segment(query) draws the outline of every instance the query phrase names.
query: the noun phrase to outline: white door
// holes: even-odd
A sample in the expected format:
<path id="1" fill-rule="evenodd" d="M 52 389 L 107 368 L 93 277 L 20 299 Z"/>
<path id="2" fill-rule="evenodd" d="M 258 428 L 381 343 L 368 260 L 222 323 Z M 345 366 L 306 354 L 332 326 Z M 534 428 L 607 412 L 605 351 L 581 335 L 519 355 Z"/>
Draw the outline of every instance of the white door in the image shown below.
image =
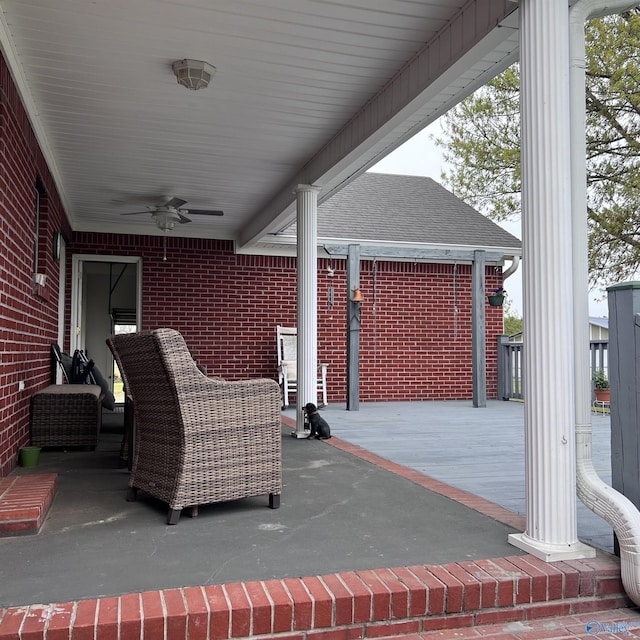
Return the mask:
<path id="1" fill-rule="evenodd" d="M 132 256 L 111 256 L 78 254 L 73 256 L 71 338 L 71 354 L 76 349 L 83 349 L 93 361 L 102 374 L 113 383 L 113 357 L 106 344 L 106 340 L 113 332 L 119 314 L 126 310 L 128 318 L 135 317 L 136 326 L 140 328 L 141 316 L 141 293 L 142 263 L 141 258 Z"/>

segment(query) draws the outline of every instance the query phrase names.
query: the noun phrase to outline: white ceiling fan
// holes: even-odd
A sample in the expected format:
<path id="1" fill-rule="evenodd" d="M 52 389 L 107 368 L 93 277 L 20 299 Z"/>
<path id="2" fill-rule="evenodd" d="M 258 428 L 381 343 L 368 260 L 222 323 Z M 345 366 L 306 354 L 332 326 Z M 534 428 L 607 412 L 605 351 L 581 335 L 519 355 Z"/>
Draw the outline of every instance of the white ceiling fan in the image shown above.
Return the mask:
<path id="1" fill-rule="evenodd" d="M 161 204 L 156 206 L 148 206 L 146 211 L 140 211 L 120 214 L 122 215 L 137 215 L 150 213 L 155 222 L 156 226 L 163 231 L 168 231 L 173 229 L 176 223 L 183 224 L 193 221 L 186 215 L 222 216 L 224 211 L 216 210 L 192 209 L 182 209 L 183 205 L 188 201 L 173 196 Z"/>

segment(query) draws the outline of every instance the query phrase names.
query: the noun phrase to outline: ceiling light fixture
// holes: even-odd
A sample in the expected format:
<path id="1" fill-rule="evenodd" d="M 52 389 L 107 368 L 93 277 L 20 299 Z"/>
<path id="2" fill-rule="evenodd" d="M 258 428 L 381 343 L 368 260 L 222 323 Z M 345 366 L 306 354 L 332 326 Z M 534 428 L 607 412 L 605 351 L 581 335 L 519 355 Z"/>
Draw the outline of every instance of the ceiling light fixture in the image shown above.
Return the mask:
<path id="1" fill-rule="evenodd" d="M 207 87 L 216 71 L 215 67 L 203 61 L 188 59 L 184 59 L 173 62 L 172 67 L 177 79 L 178 83 L 190 90 L 196 91 Z"/>
<path id="2" fill-rule="evenodd" d="M 159 207 L 152 216 L 153 217 L 158 228 L 163 231 L 169 231 L 174 229 L 176 222 L 180 222 L 180 217 L 176 210 L 168 207 Z"/>

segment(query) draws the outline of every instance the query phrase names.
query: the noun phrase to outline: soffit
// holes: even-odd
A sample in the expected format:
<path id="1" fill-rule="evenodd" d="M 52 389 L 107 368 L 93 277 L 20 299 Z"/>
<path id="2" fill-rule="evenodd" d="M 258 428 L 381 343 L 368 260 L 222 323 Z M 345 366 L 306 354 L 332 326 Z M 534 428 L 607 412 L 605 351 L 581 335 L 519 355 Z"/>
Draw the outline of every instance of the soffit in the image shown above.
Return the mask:
<path id="1" fill-rule="evenodd" d="M 178 225 L 171 234 L 236 240 L 240 244 L 252 244 L 293 217 L 291 186 L 305 180 L 323 186 L 323 200 L 514 60 L 517 54 L 517 32 L 512 3 L 505 0 L 394 0 L 345 0 L 339 3 L 316 0 L 112 0 L 90 4 L 84 0 L 0 0 L 1 44 L 75 230 L 159 235 L 149 215 L 121 216 L 175 195 L 188 201 L 187 207 L 225 210 L 222 218 L 195 217 L 190 224 Z M 177 84 L 170 65 L 181 58 L 204 59 L 218 69 L 208 89 L 192 93 Z"/>

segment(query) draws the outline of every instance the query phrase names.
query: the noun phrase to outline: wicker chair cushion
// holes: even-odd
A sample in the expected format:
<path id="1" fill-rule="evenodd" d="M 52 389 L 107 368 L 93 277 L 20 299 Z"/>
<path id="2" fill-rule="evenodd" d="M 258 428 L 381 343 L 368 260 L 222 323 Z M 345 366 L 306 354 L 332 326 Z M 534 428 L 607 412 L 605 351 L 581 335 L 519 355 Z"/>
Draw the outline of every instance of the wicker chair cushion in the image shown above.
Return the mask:
<path id="1" fill-rule="evenodd" d="M 112 411 L 115 409 L 115 397 L 110 388 L 109 383 L 95 364 L 92 370 L 92 375 L 95 382 L 97 384 L 101 387 L 103 395 L 102 406 Z"/>
<path id="2" fill-rule="evenodd" d="M 115 398 L 111 390 L 109 383 L 96 365 L 93 360 L 89 360 L 84 352 L 80 350 L 75 351 L 73 357 L 57 349 L 57 360 L 64 369 L 65 377 L 68 382 L 72 384 L 94 384 L 99 385 L 102 391 L 102 406 L 112 411 L 115 409 Z M 54 350 L 58 345 L 53 345 Z"/>
<path id="3" fill-rule="evenodd" d="M 72 357 L 68 354 L 61 352 L 60 355 L 60 363 L 64 370 L 65 380 L 70 381 L 71 380 L 72 366 Z"/>

